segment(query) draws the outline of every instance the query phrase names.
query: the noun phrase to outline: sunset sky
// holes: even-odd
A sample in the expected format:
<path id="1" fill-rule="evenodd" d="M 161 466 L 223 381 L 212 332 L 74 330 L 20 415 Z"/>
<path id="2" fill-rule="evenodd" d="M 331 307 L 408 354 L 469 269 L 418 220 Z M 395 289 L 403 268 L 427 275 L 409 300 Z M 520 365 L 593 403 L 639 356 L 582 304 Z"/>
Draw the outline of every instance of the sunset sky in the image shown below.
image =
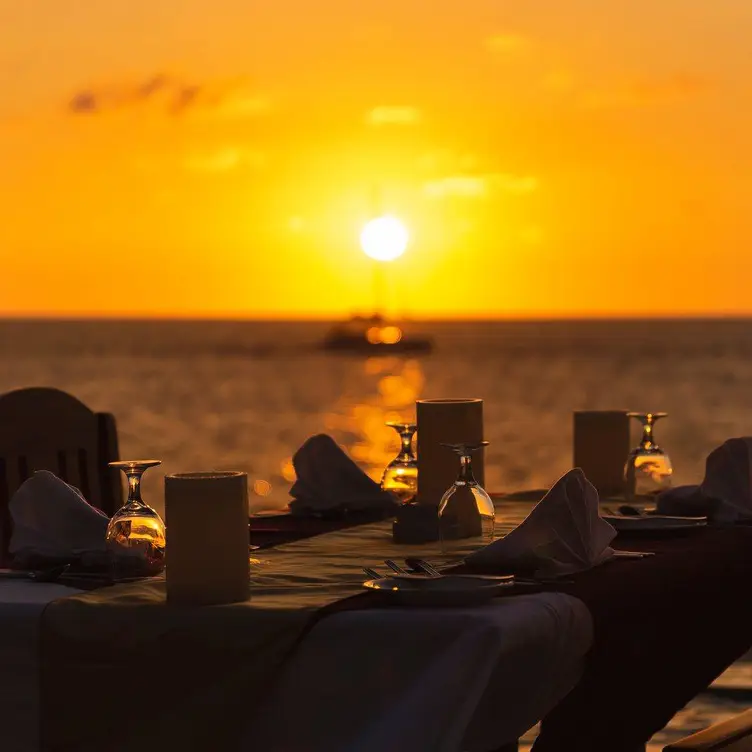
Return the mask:
<path id="1" fill-rule="evenodd" d="M 0 315 L 256 316 L 339 316 L 371 306 L 371 263 L 357 247 L 361 224 L 379 209 L 400 216 L 411 232 L 409 251 L 388 267 L 391 310 L 419 317 L 752 313 L 752 54 L 752 1 L 741 0 L 525 0 L 419 0 L 0 0 Z"/>

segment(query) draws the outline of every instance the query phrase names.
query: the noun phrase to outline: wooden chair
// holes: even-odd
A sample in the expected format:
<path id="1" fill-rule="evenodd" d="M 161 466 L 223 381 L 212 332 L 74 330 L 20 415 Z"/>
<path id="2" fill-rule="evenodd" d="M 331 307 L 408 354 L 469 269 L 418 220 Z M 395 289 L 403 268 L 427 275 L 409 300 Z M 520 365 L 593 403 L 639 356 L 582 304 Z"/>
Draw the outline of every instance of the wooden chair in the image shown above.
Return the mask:
<path id="1" fill-rule="evenodd" d="M 49 470 L 80 490 L 89 502 L 111 516 L 123 503 L 123 492 L 119 470 L 109 468 L 106 463 L 120 459 L 115 418 L 110 413 L 95 413 L 77 399 L 59 389 L 35 387 L 13 391 L 0 396 L 0 562 L 6 563 L 11 526 L 8 504 L 16 489 L 37 470 Z"/>
<path id="2" fill-rule="evenodd" d="M 752 752 L 752 710 L 748 710 L 726 721 L 715 724 L 710 727 L 664 747 L 664 752 Z"/>

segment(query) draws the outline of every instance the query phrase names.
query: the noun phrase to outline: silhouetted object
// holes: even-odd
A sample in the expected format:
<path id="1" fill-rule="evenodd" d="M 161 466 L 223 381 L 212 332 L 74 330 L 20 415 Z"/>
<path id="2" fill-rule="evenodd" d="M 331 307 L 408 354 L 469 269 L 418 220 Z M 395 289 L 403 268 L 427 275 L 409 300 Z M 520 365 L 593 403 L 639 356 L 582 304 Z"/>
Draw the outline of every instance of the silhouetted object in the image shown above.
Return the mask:
<path id="1" fill-rule="evenodd" d="M 89 503 L 110 515 L 120 507 L 124 499 L 119 472 L 108 467 L 106 463 L 119 459 L 116 422 L 110 413 L 96 413 L 71 395 L 53 388 L 35 387 L 10 392 L 0 396 L 0 562 L 4 563 L 7 557 L 12 525 L 8 508 L 9 501 L 19 487 L 38 470 L 48 470 L 79 490 Z"/>
<path id="2" fill-rule="evenodd" d="M 229 471 L 225 472 L 198 472 L 167 475 L 165 479 L 165 511 L 169 526 L 169 566 L 166 571 L 166 596 L 168 603 L 191 606 L 231 603 L 245 601 L 249 596 L 248 515 L 248 486 L 246 473 Z"/>
<path id="3" fill-rule="evenodd" d="M 49 471 L 43 470 L 36 472 L 18 488 L 8 504 L 13 528 L 9 548 L 14 566 L 23 566 L 24 561 L 28 562 L 57 560 L 69 562 L 83 552 L 105 552 L 105 535 L 109 519 L 105 513 L 91 506 L 77 489 L 66 483 Z"/>
<path id="4" fill-rule="evenodd" d="M 308 438 L 291 459 L 297 476 L 290 492 L 293 499 L 290 503 L 290 510 L 294 514 L 329 516 L 350 512 L 359 512 L 367 510 L 386 510 L 393 513 L 396 501 L 361 470 L 332 438 L 324 433 Z"/>
<path id="5" fill-rule="evenodd" d="M 457 478 L 457 458 L 445 444 L 479 444 L 483 442 L 483 400 L 474 398 L 466 399 L 439 399 L 417 400 L 416 405 L 418 431 L 417 436 L 418 478 L 417 502 L 437 509 L 444 494 Z M 476 452 L 473 458 L 473 475 L 480 486 L 485 487 L 484 460 L 484 450 Z"/>
<path id="6" fill-rule="evenodd" d="M 353 317 L 347 322 L 336 325 L 328 332 L 322 344 L 323 350 L 375 354 L 381 353 L 430 352 L 433 348 L 433 340 L 427 336 L 407 334 L 397 323 L 389 323 L 379 313 L 369 317 Z"/>
<path id="7" fill-rule="evenodd" d="M 723 523 L 752 522 L 752 437 L 731 438 L 709 453 L 706 462 L 705 477 L 700 485 L 680 486 L 662 493 L 657 500 L 657 508 L 659 513 L 668 515 L 707 516 L 713 521 Z"/>
<path id="8" fill-rule="evenodd" d="M 401 445 L 399 454 L 386 466 L 381 482 L 381 489 L 388 492 L 403 504 L 415 501 L 417 492 L 418 472 L 418 464 L 412 448 L 413 437 L 417 429 L 417 424 L 394 422 L 389 421 L 385 424 L 397 431 L 400 437 Z"/>
<path id="9" fill-rule="evenodd" d="M 442 547 L 450 545 L 452 541 L 470 538 L 479 538 L 478 543 L 484 545 L 491 543 L 494 539 L 495 513 L 494 505 L 489 495 L 475 479 L 472 466 L 472 454 L 482 449 L 489 443 L 484 441 L 473 444 L 460 443 L 443 445 L 457 454 L 459 459 L 459 469 L 457 478 L 443 495 L 438 508 L 439 530 Z"/>
<path id="10" fill-rule="evenodd" d="M 621 496 L 624 490 L 624 472 L 625 464 L 631 448 L 630 441 L 630 422 L 626 411 L 612 410 L 608 411 L 574 411 L 573 416 L 573 467 L 581 468 L 590 482 L 595 486 L 601 497 Z"/>
<path id="11" fill-rule="evenodd" d="M 410 504 L 403 504 L 398 507 L 393 525 L 393 539 L 395 543 L 413 545 L 435 542 L 439 540 L 439 519 L 436 508 L 415 503 Z"/>
<path id="12" fill-rule="evenodd" d="M 393 516 L 398 506 L 394 498 L 380 489 L 379 484 L 368 477 L 328 435 L 320 434 L 309 438 L 292 457 L 297 479 L 290 490 L 290 513 L 250 515 L 250 540 L 252 544 L 264 547 L 309 537 L 336 530 L 382 520 Z"/>
<path id="13" fill-rule="evenodd" d="M 740 714 L 668 745 L 664 748 L 664 752 L 670 752 L 682 750 L 686 752 L 735 752 L 752 752 L 752 710 L 748 710 Z"/>
<path id="14" fill-rule="evenodd" d="M 128 497 L 125 504 L 111 516 L 106 534 L 107 549 L 112 561 L 112 574 L 116 579 L 137 576 L 151 576 L 161 573 L 165 566 L 166 531 L 164 522 L 157 511 L 144 502 L 141 495 L 142 476 L 149 468 L 161 465 L 161 460 L 133 460 L 112 462 L 109 466 L 122 470 L 126 476 L 128 489 Z"/>
<path id="15" fill-rule="evenodd" d="M 673 470 L 669 456 L 655 441 L 654 428 L 655 422 L 667 416 L 666 413 L 648 413 L 629 412 L 628 416 L 639 420 L 642 426 L 642 435 L 639 445 L 630 452 L 625 467 L 625 498 L 629 503 L 639 499 L 652 500 L 660 493 L 671 488 Z"/>
<path id="16" fill-rule="evenodd" d="M 614 553 L 609 544 L 616 536 L 615 529 L 600 517 L 598 492 L 577 467 L 562 476 L 545 496 L 532 510 L 526 519 L 506 536 L 471 554 L 466 560 L 471 569 L 489 573 L 530 573 L 543 577 L 554 577 L 588 570 L 612 558 Z"/>

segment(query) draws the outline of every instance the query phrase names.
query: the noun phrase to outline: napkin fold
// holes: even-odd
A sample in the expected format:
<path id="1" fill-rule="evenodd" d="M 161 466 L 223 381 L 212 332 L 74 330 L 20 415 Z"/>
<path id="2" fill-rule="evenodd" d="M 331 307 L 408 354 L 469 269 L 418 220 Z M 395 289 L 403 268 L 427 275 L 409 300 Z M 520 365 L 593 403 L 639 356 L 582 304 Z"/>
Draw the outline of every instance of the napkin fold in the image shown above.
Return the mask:
<path id="1" fill-rule="evenodd" d="M 332 516 L 350 511 L 389 510 L 396 506 L 395 501 L 391 495 L 381 490 L 380 486 L 363 472 L 336 443 L 331 437 L 325 434 L 319 434 L 308 438 L 291 459 L 297 478 L 289 493 L 293 498 L 289 505 L 291 513 L 301 515 Z"/>
<path id="2" fill-rule="evenodd" d="M 105 537 L 109 519 L 105 514 L 88 503 L 78 489 L 66 483 L 49 471 L 36 472 L 16 490 L 9 503 L 9 509 L 13 530 L 9 546 L 9 552 L 14 561 L 33 559 L 71 559 L 85 552 L 101 552 L 105 550 Z"/>
<path id="3" fill-rule="evenodd" d="M 730 438 L 707 456 L 704 480 L 698 485 L 680 486 L 663 492 L 656 500 L 657 511 L 661 514 L 687 516 L 706 516 L 714 522 L 729 524 L 752 521 L 752 437 Z"/>
<path id="4" fill-rule="evenodd" d="M 517 573 L 530 573 L 542 577 L 554 577 L 582 571 L 596 566 L 613 557 L 614 553 L 610 545 L 617 531 L 600 517 L 598 492 L 578 467 L 569 471 L 556 482 L 520 525 L 506 536 L 471 554 L 465 561 L 470 568 L 490 572 Z"/>

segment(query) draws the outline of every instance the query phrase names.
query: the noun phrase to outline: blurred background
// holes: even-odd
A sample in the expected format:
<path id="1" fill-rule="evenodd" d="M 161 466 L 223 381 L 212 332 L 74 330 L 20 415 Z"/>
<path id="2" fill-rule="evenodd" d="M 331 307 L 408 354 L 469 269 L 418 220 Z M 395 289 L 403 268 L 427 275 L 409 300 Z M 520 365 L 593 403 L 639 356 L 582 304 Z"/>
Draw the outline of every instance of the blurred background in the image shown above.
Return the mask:
<path id="1" fill-rule="evenodd" d="M 746 0 L 728 0 L 712 8 L 696 0 L 569 0 L 504 4 L 488 0 L 439 5 L 421 0 L 320 0 L 112 0 L 61 0 L 44 6 L 0 0 L 0 166 L 0 391 L 31 385 L 55 385 L 118 417 L 123 457 L 157 456 L 165 462 L 145 479 L 148 500 L 161 507 L 161 472 L 218 468 L 246 469 L 252 478 L 254 508 L 285 506 L 293 477 L 291 454 L 310 433 L 330 432 L 375 479 L 398 447 L 385 419 L 411 418 L 416 397 L 465 396 L 485 398 L 489 491 L 548 485 L 571 465 L 572 409 L 666 410 L 656 437 L 672 456 L 677 483 L 699 479 L 706 453 L 726 437 L 748 433 L 752 300 L 748 293 L 752 231 L 748 178 L 752 164 L 752 63 L 747 50 L 752 7 Z M 332 324 L 374 310 L 433 341 L 431 352 L 360 351 L 336 355 L 320 348 Z M 408 242 L 391 261 L 375 261 L 363 252 L 360 234 L 370 218 L 393 216 Z"/>

